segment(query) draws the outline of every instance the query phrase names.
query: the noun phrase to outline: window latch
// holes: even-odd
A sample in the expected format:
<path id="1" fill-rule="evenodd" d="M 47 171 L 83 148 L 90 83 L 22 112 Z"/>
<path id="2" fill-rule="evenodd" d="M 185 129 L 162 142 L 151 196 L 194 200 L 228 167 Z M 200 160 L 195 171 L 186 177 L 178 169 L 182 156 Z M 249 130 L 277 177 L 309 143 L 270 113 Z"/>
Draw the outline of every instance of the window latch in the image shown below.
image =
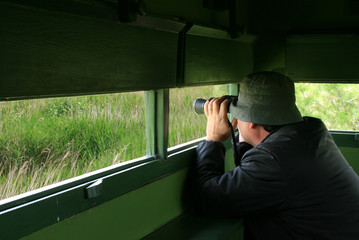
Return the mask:
<path id="1" fill-rule="evenodd" d="M 100 179 L 90 185 L 91 186 L 86 187 L 85 191 L 86 195 L 86 198 L 90 199 L 93 198 L 100 196 L 102 191 L 102 179 Z"/>

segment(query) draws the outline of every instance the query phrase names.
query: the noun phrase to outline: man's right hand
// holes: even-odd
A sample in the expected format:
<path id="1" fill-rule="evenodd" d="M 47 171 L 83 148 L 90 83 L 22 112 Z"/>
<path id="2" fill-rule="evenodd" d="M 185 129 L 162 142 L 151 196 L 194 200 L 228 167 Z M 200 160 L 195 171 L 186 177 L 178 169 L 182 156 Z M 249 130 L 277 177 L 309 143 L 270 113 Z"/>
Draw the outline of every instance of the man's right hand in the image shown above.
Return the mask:
<path id="1" fill-rule="evenodd" d="M 212 141 L 223 142 L 228 139 L 231 135 L 231 131 L 228 122 L 227 111 L 229 103 L 230 105 L 231 100 L 224 97 L 215 98 L 210 101 L 207 101 L 204 106 L 204 111 L 207 118 L 207 136 L 206 141 Z M 233 130 L 237 127 L 237 120 L 234 118 L 232 121 Z"/>

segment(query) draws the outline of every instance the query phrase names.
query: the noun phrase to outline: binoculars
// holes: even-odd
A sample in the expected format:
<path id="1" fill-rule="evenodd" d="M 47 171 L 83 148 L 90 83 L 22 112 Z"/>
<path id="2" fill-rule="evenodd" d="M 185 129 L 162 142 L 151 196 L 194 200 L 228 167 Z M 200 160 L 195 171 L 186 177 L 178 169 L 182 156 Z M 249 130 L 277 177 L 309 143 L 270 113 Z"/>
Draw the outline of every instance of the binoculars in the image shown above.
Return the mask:
<path id="1" fill-rule="evenodd" d="M 204 106 L 207 100 L 207 99 L 199 98 L 198 98 L 193 102 L 193 106 L 195 113 L 200 114 L 204 114 Z M 226 94 L 225 99 L 230 99 L 233 103 L 233 101 L 237 101 L 238 97 L 237 96 L 227 95 Z M 212 97 L 208 99 L 209 102 L 211 100 L 215 97 Z M 228 107 L 227 112 L 230 113 L 229 110 L 229 104 Z"/>

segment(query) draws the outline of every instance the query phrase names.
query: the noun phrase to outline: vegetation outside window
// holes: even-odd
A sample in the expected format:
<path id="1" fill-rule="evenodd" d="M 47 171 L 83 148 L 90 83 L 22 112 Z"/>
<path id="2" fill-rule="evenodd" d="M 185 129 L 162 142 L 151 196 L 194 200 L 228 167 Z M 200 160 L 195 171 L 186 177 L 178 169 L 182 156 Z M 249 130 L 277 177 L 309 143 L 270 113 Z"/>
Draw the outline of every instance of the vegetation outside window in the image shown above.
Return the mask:
<path id="1" fill-rule="evenodd" d="M 343 130 L 359 130 L 359 88 L 358 84 L 322 84 L 300 83 L 295 83 L 296 91 L 297 105 L 303 116 L 311 116 L 321 118 L 326 125 L 328 129 Z"/>
<path id="2" fill-rule="evenodd" d="M 359 86 L 356 84 L 323 84 L 301 83 L 296 83 L 296 91 L 297 105 L 303 116 L 312 116 L 322 119 L 329 129 L 346 130 L 359 130 Z M 192 104 L 194 100 L 200 97 L 205 98 L 216 97 L 228 94 L 226 85 L 219 85 L 215 86 L 207 86 L 173 89 L 170 90 L 170 94 L 169 147 L 170 147 L 205 136 L 206 132 L 206 117 L 203 115 L 198 115 L 194 113 Z"/>
<path id="3" fill-rule="evenodd" d="M 194 87 L 171 89 L 170 92 L 169 124 L 169 142 L 168 146 L 171 147 L 180 144 L 206 136 L 206 119 L 205 115 L 197 115 L 194 111 L 193 107 L 193 103 L 197 98 L 201 98 L 208 99 L 211 97 L 218 97 L 223 95 L 227 95 L 227 85 L 216 85 L 212 86 L 208 86 Z"/>
<path id="4" fill-rule="evenodd" d="M 145 131 L 143 127 L 145 123 L 144 96 L 143 92 L 134 93 L 43 99 L 17 101 L 0 103 L 0 199 L 2 199 L 22 193 L 108 166 L 145 155 L 146 144 Z"/>

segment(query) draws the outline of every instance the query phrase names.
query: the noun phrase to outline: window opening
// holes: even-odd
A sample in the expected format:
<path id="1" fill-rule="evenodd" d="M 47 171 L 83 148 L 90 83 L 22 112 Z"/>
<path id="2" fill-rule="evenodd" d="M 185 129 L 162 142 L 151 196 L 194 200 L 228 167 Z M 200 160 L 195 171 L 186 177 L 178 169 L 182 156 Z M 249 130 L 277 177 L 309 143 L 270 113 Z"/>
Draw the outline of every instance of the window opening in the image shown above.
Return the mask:
<path id="1" fill-rule="evenodd" d="M 146 151 L 144 96 L 143 92 L 100 95 L 27 100 L 8 102 L 0 102 L 0 199 L 3 199 L 102 168 L 128 160 L 144 156 Z"/>
<path id="2" fill-rule="evenodd" d="M 297 105 L 303 116 L 310 116 L 322 119 L 328 129 L 337 130 L 359 130 L 359 84 L 324 84 L 302 83 L 295 83 L 296 91 L 296 97 Z"/>

